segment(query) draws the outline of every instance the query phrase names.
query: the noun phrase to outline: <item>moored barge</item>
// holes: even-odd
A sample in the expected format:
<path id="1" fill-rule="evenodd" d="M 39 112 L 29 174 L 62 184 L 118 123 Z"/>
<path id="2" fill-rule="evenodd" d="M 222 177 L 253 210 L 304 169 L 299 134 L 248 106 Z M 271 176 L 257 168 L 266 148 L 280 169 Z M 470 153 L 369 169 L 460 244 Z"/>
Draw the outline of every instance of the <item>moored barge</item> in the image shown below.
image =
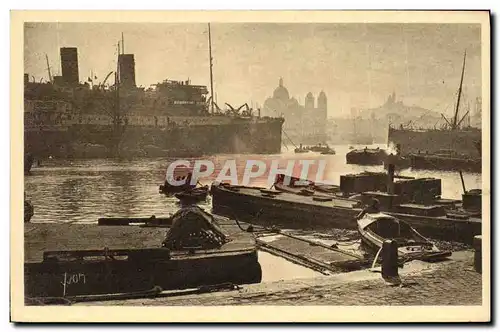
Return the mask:
<path id="1" fill-rule="evenodd" d="M 255 187 L 235 186 L 224 183 L 215 183 L 211 185 L 212 202 L 214 211 L 232 217 L 236 216 L 250 222 L 302 229 L 327 229 L 336 228 L 357 229 L 356 217 L 363 209 L 363 205 L 360 201 L 339 197 L 321 195 L 299 195 L 289 192 L 282 192 L 271 195 L 267 189 Z M 451 240 L 467 243 L 472 243 L 474 235 L 481 234 L 481 221 L 480 214 L 476 213 L 470 214 L 464 211 L 451 212 L 437 201 L 433 204 L 421 204 L 405 202 L 400 199 L 404 196 L 377 191 L 367 191 L 360 194 L 363 202 L 375 198 L 381 202 L 380 209 L 388 214 L 406 222 L 423 234 L 436 239 Z"/>
<path id="2" fill-rule="evenodd" d="M 379 148 L 375 149 L 369 149 L 365 147 L 364 149 L 358 149 L 349 151 L 346 155 L 346 164 L 370 165 L 383 165 L 384 162 L 387 156 L 385 151 Z"/>
<path id="3" fill-rule="evenodd" d="M 227 283 L 238 284 L 258 283 L 261 279 L 261 268 L 257 258 L 256 241 L 250 233 L 243 232 L 238 228 L 233 220 L 209 214 L 196 206 L 190 206 L 180 210 L 170 218 L 159 219 L 164 222 L 139 225 L 124 225 L 121 221 L 119 226 L 106 226 L 75 224 L 25 224 L 25 262 L 24 267 L 26 299 L 53 297 L 65 298 L 86 295 L 134 293 L 158 288 L 162 290 L 182 289 Z"/>

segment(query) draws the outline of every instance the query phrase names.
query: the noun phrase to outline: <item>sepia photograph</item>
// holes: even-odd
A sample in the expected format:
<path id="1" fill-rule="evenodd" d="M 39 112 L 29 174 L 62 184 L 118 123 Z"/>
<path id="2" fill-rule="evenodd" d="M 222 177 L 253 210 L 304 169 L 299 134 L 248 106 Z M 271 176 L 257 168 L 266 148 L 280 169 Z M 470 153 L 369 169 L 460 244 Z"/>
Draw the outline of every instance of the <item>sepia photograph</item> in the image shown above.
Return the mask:
<path id="1" fill-rule="evenodd" d="M 11 320 L 19 322 L 94 322 L 115 321 L 156 322 L 270 322 L 304 321 L 343 322 L 408 321 L 489 322 L 490 318 L 490 19 L 489 11 L 369 12 L 325 11 L 265 12 L 116 12 L 12 11 L 11 16 Z M 235 313 L 221 316 L 220 307 Z"/>

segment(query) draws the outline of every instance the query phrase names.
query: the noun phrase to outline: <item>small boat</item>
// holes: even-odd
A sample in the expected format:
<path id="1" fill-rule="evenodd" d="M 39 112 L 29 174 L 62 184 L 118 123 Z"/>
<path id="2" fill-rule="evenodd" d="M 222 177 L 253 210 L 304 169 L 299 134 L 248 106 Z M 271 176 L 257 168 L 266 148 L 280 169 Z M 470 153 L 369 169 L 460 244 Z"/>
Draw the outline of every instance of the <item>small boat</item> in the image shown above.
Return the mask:
<path id="1" fill-rule="evenodd" d="M 34 163 L 34 158 L 32 154 L 30 153 L 26 153 L 24 156 L 24 173 L 25 175 L 30 174 L 31 169 Z"/>
<path id="2" fill-rule="evenodd" d="M 296 153 L 307 153 L 311 151 L 306 148 L 297 148 L 293 151 Z"/>
<path id="3" fill-rule="evenodd" d="M 334 155 L 336 154 L 335 150 L 331 149 L 324 151 L 321 152 L 322 155 Z"/>
<path id="4" fill-rule="evenodd" d="M 34 208 L 32 203 L 28 200 L 27 200 L 25 196 L 24 203 L 24 222 L 26 223 L 30 222 L 31 219 L 34 214 Z"/>
<path id="5" fill-rule="evenodd" d="M 366 147 L 363 149 L 356 149 L 352 150 L 346 154 L 346 160 L 347 164 L 370 165 L 383 165 L 386 158 L 386 152 L 382 149 L 378 148 L 374 149 L 370 149 Z"/>
<path id="6" fill-rule="evenodd" d="M 324 145 L 320 143 L 310 148 L 310 151 L 314 152 L 318 152 L 322 154 L 335 154 L 335 151 L 332 149 L 326 144 L 324 144 Z"/>
<path id="7" fill-rule="evenodd" d="M 209 186 L 205 185 L 206 186 L 191 189 L 181 192 L 175 194 L 175 197 L 179 199 L 182 202 L 193 202 L 205 200 L 207 198 L 209 190 Z"/>
<path id="8" fill-rule="evenodd" d="M 379 251 L 386 240 L 395 240 L 398 245 L 398 255 L 405 260 L 411 260 L 415 259 L 427 261 L 435 261 L 443 259 L 451 255 L 451 251 L 443 251 L 437 248 L 435 244 L 420 234 L 407 223 L 395 217 L 382 213 L 367 213 L 357 221 L 358 225 L 358 230 L 361 236 L 362 244 L 366 247 L 370 249 L 375 253 Z"/>
<path id="9" fill-rule="evenodd" d="M 159 186 L 159 192 L 168 195 L 193 190 L 196 186 L 196 184 L 191 184 L 192 173 L 189 169 L 185 168 L 177 168 L 172 176 L 167 178 L 164 183 L 164 184 Z M 175 181 L 183 181 L 183 184 L 177 185 L 172 184 L 172 179 L 175 179 Z"/>
<path id="10" fill-rule="evenodd" d="M 310 152 L 310 149 L 306 147 L 303 147 L 303 146 L 301 143 L 298 148 L 297 146 L 294 151 L 296 153 L 305 153 Z"/>

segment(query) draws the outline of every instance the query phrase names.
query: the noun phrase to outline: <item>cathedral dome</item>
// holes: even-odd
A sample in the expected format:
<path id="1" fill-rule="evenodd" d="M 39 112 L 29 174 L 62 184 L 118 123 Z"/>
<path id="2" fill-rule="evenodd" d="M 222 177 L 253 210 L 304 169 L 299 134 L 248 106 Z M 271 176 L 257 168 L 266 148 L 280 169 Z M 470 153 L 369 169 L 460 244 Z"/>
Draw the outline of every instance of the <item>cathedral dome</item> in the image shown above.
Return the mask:
<path id="1" fill-rule="evenodd" d="M 290 97 L 289 104 L 289 105 L 296 106 L 300 105 L 299 104 L 298 100 L 296 98 L 292 97 L 291 99 Z"/>
<path id="2" fill-rule="evenodd" d="M 283 80 L 281 77 L 279 81 L 279 86 L 274 90 L 273 97 L 275 99 L 284 100 L 282 101 L 289 100 L 289 93 L 287 89 L 283 86 Z"/>

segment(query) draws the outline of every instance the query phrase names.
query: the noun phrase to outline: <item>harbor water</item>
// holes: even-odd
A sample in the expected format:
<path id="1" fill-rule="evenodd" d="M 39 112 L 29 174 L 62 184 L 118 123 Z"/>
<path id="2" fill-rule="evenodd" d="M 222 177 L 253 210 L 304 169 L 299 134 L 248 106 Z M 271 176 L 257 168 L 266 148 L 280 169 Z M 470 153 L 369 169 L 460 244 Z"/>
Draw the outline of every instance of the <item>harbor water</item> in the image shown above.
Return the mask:
<path id="1" fill-rule="evenodd" d="M 168 197 L 159 193 L 158 188 L 164 182 L 168 164 L 177 159 L 169 158 L 145 158 L 141 159 L 99 159 L 63 160 L 51 159 L 41 161 L 41 165 L 32 168 L 32 174 L 24 177 L 26 198 L 34 204 L 35 212 L 31 222 L 36 223 L 96 223 L 99 217 L 134 217 L 167 216 L 176 212 L 179 207 L 176 197 Z M 332 146 L 336 151 L 336 155 L 322 155 L 315 153 L 295 154 L 291 148 L 277 155 L 223 155 L 209 156 L 202 158 L 213 162 L 215 166 L 214 175 L 200 180 L 201 184 L 210 184 L 216 177 L 225 161 L 235 159 L 239 180 L 243 176 L 247 160 L 259 160 L 268 165 L 274 160 L 278 160 L 281 169 L 289 160 L 307 159 L 316 161 L 323 160 L 327 164 L 321 177 L 339 185 L 340 175 L 365 171 L 383 171 L 383 166 L 370 166 L 346 165 L 345 155 L 349 150 L 349 146 Z M 260 252 L 260 258 L 263 269 L 263 280 L 274 280 L 295 277 L 309 277 L 317 273 L 266 253 Z M 434 177 L 442 179 L 442 197 L 460 199 L 463 191 L 460 175 L 456 172 L 410 170 L 401 171 L 400 175 L 419 177 Z M 481 187 L 481 174 L 464 173 L 464 180 L 467 190 Z M 251 185 L 269 187 L 267 172 L 252 181 Z M 331 234 L 302 234 L 322 240 L 328 240 Z M 199 205 L 209 211 L 211 210 L 211 197 Z M 317 174 L 313 171 L 308 178 L 314 181 Z M 349 239 L 354 234 L 346 234 Z M 332 237 L 337 241 L 342 239 Z M 268 273 L 272 270 L 277 272 Z"/>

